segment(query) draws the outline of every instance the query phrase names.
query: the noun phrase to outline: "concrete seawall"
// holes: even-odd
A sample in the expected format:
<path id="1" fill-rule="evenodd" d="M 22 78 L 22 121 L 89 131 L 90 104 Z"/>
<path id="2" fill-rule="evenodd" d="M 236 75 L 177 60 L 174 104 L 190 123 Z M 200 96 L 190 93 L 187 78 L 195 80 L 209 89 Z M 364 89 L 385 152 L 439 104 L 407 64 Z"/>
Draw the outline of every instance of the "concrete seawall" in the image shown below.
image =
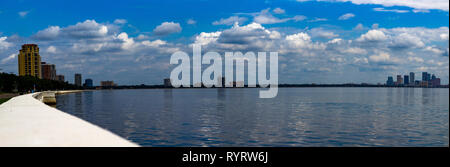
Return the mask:
<path id="1" fill-rule="evenodd" d="M 44 95 L 40 92 L 38 93 L 23 95 L 15 97 L 0 105 L 0 146 L 13 147 L 17 146 L 22 147 L 104 147 L 137 147 L 138 145 L 108 131 L 81 119 L 46 105 L 39 100 L 35 98 Z M 69 92 L 58 92 L 61 93 L 71 93 Z"/>

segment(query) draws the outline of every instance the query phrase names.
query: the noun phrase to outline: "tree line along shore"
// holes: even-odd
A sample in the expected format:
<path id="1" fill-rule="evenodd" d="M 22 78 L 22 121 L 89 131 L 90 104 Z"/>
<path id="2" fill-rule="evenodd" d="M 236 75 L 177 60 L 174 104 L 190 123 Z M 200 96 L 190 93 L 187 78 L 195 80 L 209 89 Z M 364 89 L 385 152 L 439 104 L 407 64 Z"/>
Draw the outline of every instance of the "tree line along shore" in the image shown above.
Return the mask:
<path id="1" fill-rule="evenodd" d="M 11 98 L 15 96 L 27 93 L 42 91 L 53 90 L 76 90 L 83 88 L 66 82 L 44 79 L 40 79 L 36 77 L 30 76 L 18 76 L 14 74 L 0 73 L 0 104 Z"/>

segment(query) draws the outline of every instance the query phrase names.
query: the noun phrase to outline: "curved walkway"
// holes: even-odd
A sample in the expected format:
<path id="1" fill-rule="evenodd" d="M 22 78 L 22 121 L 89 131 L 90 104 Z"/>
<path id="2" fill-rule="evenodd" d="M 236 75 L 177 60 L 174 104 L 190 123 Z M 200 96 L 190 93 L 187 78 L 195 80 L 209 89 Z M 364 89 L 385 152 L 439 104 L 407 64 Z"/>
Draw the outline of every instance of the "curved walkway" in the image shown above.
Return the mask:
<path id="1" fill-rule="evenodd" d="M 131 142 L 95 125 L 71 115 L 46 105 L 35 98 L 39 93 L 34 93 L 15 97 L 0 105 L 0 147 L 4 146 L 8 147 L 12 146 L 51 147 L 134 147 L 139 146 Z"/>

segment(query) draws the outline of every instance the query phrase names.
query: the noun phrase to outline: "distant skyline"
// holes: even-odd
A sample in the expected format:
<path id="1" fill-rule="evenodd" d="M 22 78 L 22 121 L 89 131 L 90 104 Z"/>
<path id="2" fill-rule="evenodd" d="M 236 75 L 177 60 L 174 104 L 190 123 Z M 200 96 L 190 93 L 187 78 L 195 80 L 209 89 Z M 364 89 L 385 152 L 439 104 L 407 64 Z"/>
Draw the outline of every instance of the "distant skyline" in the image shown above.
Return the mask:
<path id="1" fill-rule="evenodd" d="M 398 0 L 373 2 L 365 0 L 347 0 L 311 1 L 304 0 L 260 1 L 216 1 L 200 0 L 182 1 L 160 0 L 149 2 L 130 0 L 123 2 L 97 1 L 48 1 L 40 2 L 25 0 L 0 2 L 0 69 L 4 72 L 13 72 L 17 75 L 17 58 L 21 45 L 27 43 L 39 44 L 42 61 L 56 65 L 57 72 L 66 76 L 66 80 L 72 83 L 74 74 L 79 72 L 85 78 L 92 78 L 95 85 L 103 80 L 112 80 L 120 85 L 162 84 L 164 78 L 168 78 L 173 67 L 169 65 L 170 55 L 177 50 L 192 52 L 191 45 L 195 43 L 203 44 L 204 52 L 215 51 L 222 53 L 226 51 L 254 51 L 279 52 L 279 83 L 384 83 L 387 76 L 395 76 L 401 74 L 428 72 L 440 76 L 443 85 L 449 83 L 449 0 Z"/>

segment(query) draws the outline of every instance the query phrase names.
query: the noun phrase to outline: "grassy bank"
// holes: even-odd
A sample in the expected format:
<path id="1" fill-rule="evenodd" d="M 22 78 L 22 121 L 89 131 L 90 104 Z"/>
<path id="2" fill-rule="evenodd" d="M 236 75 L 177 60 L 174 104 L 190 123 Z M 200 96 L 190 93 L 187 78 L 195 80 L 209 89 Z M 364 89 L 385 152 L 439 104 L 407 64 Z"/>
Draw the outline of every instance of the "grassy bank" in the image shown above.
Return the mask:
<path id="1" fill-rule="evenodd" d="M 9 100 L 10 99 L 12 98 L 0 98 L 0 104 L 1 104 Z"/>
<path id="2" fill-rule="evenodd" d="M 7 101 L 13 97 L 20 95 L 16 93 L 4 93 L 0 92 L 0 104 L 1 104 Z"/>

